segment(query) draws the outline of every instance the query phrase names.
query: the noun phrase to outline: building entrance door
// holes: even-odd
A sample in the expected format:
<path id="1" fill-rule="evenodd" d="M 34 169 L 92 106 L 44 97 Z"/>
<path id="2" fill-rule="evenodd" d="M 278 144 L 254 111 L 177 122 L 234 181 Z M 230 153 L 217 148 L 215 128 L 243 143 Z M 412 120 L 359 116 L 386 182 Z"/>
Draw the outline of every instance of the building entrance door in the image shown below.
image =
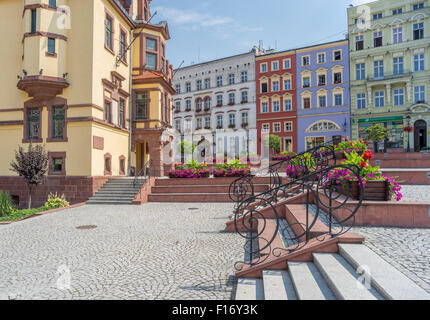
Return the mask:
<path id="1" fill-rule="evenodd" d="M 415 130 L 414 135 L 414 147 L 415 151 L 419 151 L 423 148 L 427 147 L 427 123 L 423 120 L 419 120 L 415 122 L 414 126 Z"/>

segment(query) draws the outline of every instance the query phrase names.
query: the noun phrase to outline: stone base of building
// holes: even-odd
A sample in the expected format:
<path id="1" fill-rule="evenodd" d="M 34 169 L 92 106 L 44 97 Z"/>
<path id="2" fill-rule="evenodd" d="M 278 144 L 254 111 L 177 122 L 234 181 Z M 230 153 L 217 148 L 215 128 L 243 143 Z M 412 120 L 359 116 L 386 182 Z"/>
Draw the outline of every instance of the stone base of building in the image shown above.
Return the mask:
<path id="1" fill-rule="evenodd" d="M 50 176 L 45 178 L 44 183 L 33 189 L 32 196 L 32 207 L 39 207 L 44 205 L 50 193 L 61 195 L 64 194 L 68 202 L 73 205 L 73 204 L 85 202 L 101 188 L 101 187 L 110 177 L 105 176 L 101 177 L 94 177 L 70 176 L 54 177 Z M 24 179 L 20 177 L 4 176 L 0 176 L 0 190 L 8 192 L 14 200 L 15 204 L 21 208 L 26 208 L 28 204 L 28 189 Z"/>

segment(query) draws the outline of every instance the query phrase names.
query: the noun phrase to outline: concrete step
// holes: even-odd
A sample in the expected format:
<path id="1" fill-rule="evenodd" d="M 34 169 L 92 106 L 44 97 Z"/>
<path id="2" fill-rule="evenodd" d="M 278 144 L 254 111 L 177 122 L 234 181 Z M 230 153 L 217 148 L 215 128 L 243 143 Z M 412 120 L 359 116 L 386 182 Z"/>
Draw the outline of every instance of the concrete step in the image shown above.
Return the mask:
<path id="1" fill-rule="evenodd" d="M 318 270 L 314 263 L 310 262 L 288 262 L 288 269 L 290 277 L 294 286 L 297 297 L 300 300 L 336 300 L 336 297 L 330 289 L 327 283 L 322 275 Z"/>
<path id="2" fill-rule="evenodd" d="M 132 201 L 135 197 L 135 195 L 127 195 L 123 196 L 117 195 L 96 195 L 92 197 L 91 200 L 127 200 Z"/>
<path id="3" fill-rule="evenodd" d="M 133 203 L 130 201 L 123 201 L 115 200 L 117 201 L 101 200 L 90 200 L 85 204 L 92 205 L 130 205 Z"/>
<path id="4" fill-rule="evenodd" d="M 228 194 L 226 193 L 214 193 L 210 194 L 206 193 L 173 193 L 171 194 L 153 194 L 149 195 L 149 202 L 180 202 L 184 203 L 191 202 L 189 203 L 202 202 L 206 203 L 217 202 L 232 202 Z"/>
<path id="5" fill-rule="evenodd" d="M 250 278 L 239 278 L 236 290 L 235 300 L 264 300 L 264 294 L 263 283 L 262 279 Z"/>
<path id="6" fill-rule="evenodd" d="M 156 186 L 152 188 L 152 193 L 193 193 L 229 193 L 229 185 L 174 185 L 172 186 Z M 269 188 L 265 185 L 254 185 L 254 192 L 258 193 L 263 192 Z"/>
<path id="7" fill-rule="evenodd" d="M 270 270 L 263 270 L 263 276 L 264 294 L 265 300 L 297 300 L 297 296 L 293 285 L 290 277 L 287 271 L 283 270 L 276 271 Z"/>
<path id="8" fill-rule="evenodd" d="M 330 288 L 339 300 L 383 300 L 382 296 L 372 288 L 366 288 L 360 280 L 360 275 L 356 273 L 356 270 L 342 257 L 338 254 L 330 253 L 312 253 L 314 262 L 319 271 L 323 276 Z"/>
<path id="9" fill-rule="evenodd" d="M 365 273 L 366 278 L 370 281 L 372 286 L 386 299 L 393 300 L 430 300 L 430 295 L 406 276 L 384 260 L 367 246 L 360 244 L 339 244 L 339 254 L 345 259 L 355 268 L 362 266 Z"/>
<path id="10" fill-rule="evenodd" d="M 212 178 L 189 179 L 180 179 L 158 178 L 155 182 L 155 186 L 162 186 L 185 185 L 229 185 L 238 178 L 216 178 L 210 177 Z M 270 184 L 270 177 L 254 177 L 252 180 L 254 184 Z M 286 178 L 281 178 L 286 181 Z"/>
<path id="11" fill-rule="evenodd" d="M 136 194 L 141 190 L 139 189 L 117 189 L 113 190 L 109 189 L 101 189 L 95 194 Z"/>

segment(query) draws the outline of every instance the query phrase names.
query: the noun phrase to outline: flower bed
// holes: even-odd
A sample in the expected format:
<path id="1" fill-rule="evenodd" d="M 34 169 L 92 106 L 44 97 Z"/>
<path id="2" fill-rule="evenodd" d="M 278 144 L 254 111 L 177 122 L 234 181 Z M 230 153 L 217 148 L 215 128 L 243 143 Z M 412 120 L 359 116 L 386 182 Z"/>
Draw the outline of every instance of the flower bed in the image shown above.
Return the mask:
<path id="1" fill-rule="evenodd" d="M 272 160 L 277 161 L 284 161 L 289 160 L 295 156 L 296 156 L 296 153 L 290 152 L 282 152 L 284 153 L 274 155 L 272 156 Z"/>
<path id="2" fill-rule="evenodd" d="M 215 178 L 224 177 L 241 177 L 246 176 L 251 174 L 251 170 L 247 164 L 242 164 L 239 159 L 226 164 L 222 164 L 218 165 L 216 170 L 212 172 Z"/>
<path id="3" fill-rule="evenodd" d="M 333 145 L 333 147 L 335 151 L 335 157 L 340 160 L 345 159 L 347 154 L 349 154 L 353 152 L 355 152 L 359 155 L 361 155 L 368 151 L 368 146 L 367 148 L 368 142 L 366 141 L 361 141 L 363 140 L 356 141 L 348 140 L 350 139 L 346 138 L 341 142 L 337 145 Z"/>
<path id="4" fill-rule="evenodd" d="M 212 172 L 211 171 L 211 170 L 207 168 L 207 164 L 205 164 L 197 165 L 195 161 L 191 162 L 193 163 L 186 164 L 180 163 L 174 165 L 168 172 L 169 179 L 170 178 L 206 178 L 210 176 Z"/>

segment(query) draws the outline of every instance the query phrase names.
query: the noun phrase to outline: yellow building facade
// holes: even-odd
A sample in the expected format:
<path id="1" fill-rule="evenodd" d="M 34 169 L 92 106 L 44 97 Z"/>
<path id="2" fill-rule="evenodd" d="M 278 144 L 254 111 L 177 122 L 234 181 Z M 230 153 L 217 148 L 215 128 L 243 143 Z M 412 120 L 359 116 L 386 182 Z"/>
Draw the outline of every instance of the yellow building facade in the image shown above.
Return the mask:
<path id="1" fill-rule="evenodd" d="M 49 154 L 50 162 L 45 191 L 65 191 L 72 203 L 84 200 L 91 196 L 101 184 L 111 177 L 138 173 L 151 158 L 154 175 L 164 175 L 163 149 L 168 144 L 171 122 L 173 89 L 171 85 L 173 70 L 166 57 L 166 43 L 170 38 L 167 22 L 154 24 L 151 19 L 150 0 L 1 0 L 0 5 L 0 32 L 3 42 L 0 58 L 4 63 L 0 78 L 0 139 L 2 146 L 0 157 L 0 190 L 7 190 L 13 195 L 21 182 L 12 183 L 15 187 L 8 187 L 11 181 L 19 181 L 10 170 L 10 164 L 19 145 L 26 148 L 29 143 L 43 145 Z M 84 192 L 73 192 L 79 184 L 91 184 Z M 17 197 L 26 197 L 21 193 Z"/>

